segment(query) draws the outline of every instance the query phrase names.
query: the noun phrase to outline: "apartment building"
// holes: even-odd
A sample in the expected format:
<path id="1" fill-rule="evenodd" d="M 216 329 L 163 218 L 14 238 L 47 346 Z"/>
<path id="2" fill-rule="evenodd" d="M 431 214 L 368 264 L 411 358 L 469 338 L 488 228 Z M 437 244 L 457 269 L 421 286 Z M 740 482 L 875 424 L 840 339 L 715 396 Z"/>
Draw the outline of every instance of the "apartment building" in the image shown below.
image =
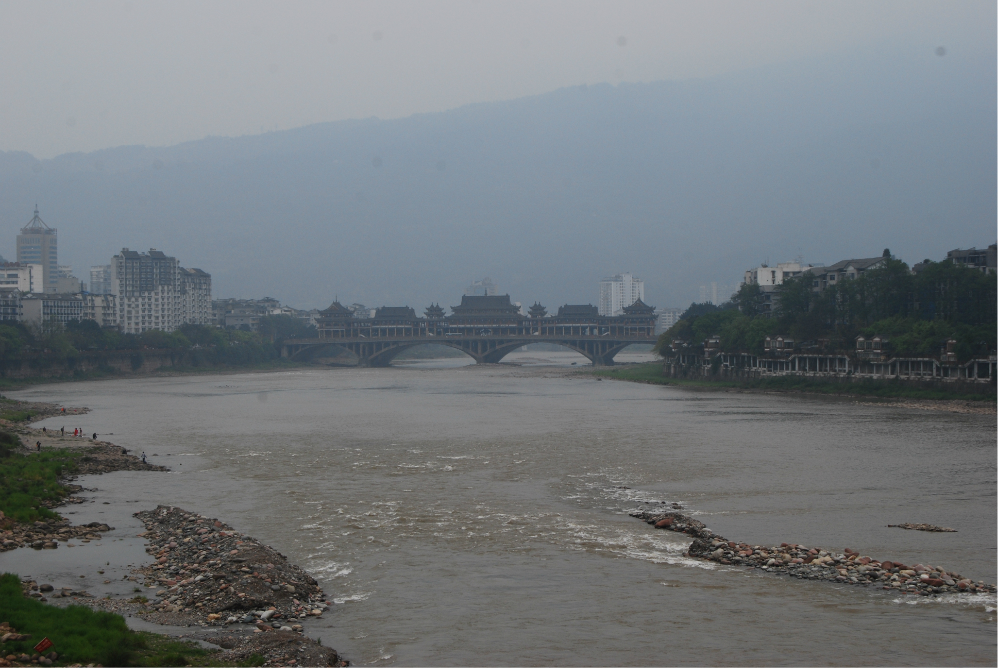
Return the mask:
<path id="1" fill-rule="evenodd" d="M 601 280 L 598 311 L 600 316 L 616 316 L 624 314 L 624 308 L 633 304 L 639 300 L 644 301 L 644 284 L 643 280 L 636 278 L 630 273 L 621 273 Z"/>
<path id="2" fill-rule="evenodd" d="M 44 270 L 41 264 L 25 264 L 18 262 L 0 263 L 0 290 L 16 290 L 23 293 L 43 292 L 44 280 L 43 282 Z"/>
<path id="3" fill-rule="evenodd" d="M 155 249 L 142 253 L 125 248 L 111 261 L 111 293 L 117 297 L 118 322 L 122 332 L 135 334 L 150 330 L 173 331 L 182 324 L 211 324 L 211 275 L 198 269 L 187 270 L 181 267 L 177 259 Z"/>

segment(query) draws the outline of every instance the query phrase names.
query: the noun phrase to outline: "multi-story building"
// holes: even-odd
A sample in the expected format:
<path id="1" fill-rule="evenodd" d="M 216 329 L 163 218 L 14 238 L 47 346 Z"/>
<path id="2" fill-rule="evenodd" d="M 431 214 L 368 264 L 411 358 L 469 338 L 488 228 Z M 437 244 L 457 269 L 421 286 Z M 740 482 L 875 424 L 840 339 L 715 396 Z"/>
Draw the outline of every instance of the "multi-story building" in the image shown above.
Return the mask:
<path id="1" fill-rule="evenodd" d="M 267 297 L 260 299 L 240 299 L 230 298 L 211 301 L 211 321 L 216 327 L 257 331 L 260 319 L 267 316 L 284 314 L 279 300 L 272 298 Z"/>
<path id="2" fill-rule="evenodd" d="M 806 271 L 812 276 L 812 290 L 818 292 L 847 280 L 855 279 L 864 272 L 882 265 L 890 258 L 887 250 L 881 257 L 844 260 L 826 267 L 812 267 Z"/>
<path id="3" fill-rule="evenodd" d="M 53 286 L 50 282 L 50 287 L 55 288 L 47 291 L 63 294 L 71 294 L 84 292 L 85 288 L 83 282 L 72 273 L 72 266 L 67 265 L 65 266 L 60 265 L 57 269 L 57 276 Z"/>
<path id="4" fill-rule="evenodd" d="M 804 264 L 798 261 L 778 263 L 774 268 L 765 263 L 755 268 L 745 271 L 744 285 L 757 285 L 761 293 L 761 301 L 758 308 L 765 314 L 770 314 L 778 310 L 779 296 L 777 289 L 785 280 L 801 276 L 806 273 L 820 270 L 820 268 L 810 264 Z"/>
<path id="5" fill-rule="evenodd" d="M 639 300 L 644 301 L 644 284 L 643 280 L 636 278 L 630 273 L 622 273 L 600 280 L 600 293 L 598 310 L 600 316 L 618 316 L 624 313 L 624 308 L 633 304 Z"/>
<path id="6" fill-rule="evenodd" d="M 474 281 L 470 286 L 465 289 L 465 295 L 472 296 L 489 296 L 498 295 L 498 286 L 494 284 L 490 278 L 486 277 L 480 281 Z"/>
<path id="7" fill-rule="evenodd" d="M 699 303 L 707 303 L 716 305 L 720 305 L 729 300 L 731 295 L 735 293 L 735 288 L 726 284 L 715 282 L 699 286 Z"/>
<path id="8" fill-rule="evenodd" d="M 764 289 L 782 284 L 785 279 L 800 276 L 805 272 L 814 269 L 814 265 L 791 262 L 779 263 L 773 268 L 764 263 L 758 267 L 745 271 L 744 284 L 756 284 Z"/>
<path id="9" fill-rule="evenodd" d="M 659 308 L 655 310 L 656 318 L 656 333 L 660 333 L 666 331 L 678 322 L 684 310 L 680 308 L 671 308 Z"/>
<path id="10" fill-rule="evenodd" d="M 181 312 L 184 323 L 203 325 L 209 325 L 212 321 L 211 276 L 199 268 L 188 269 L 180 268 L 181 288 Z"/>
<path id="11" fill-rule="evenodd" d="M 0 290 L 17 290 L 22 293 L 42 292 L 44 284 L 43 280 L 44 272 L 41 264 L 24 264 L 17 262 L 11 263 L 5 262 L 0 265 Z"/>
<path id="12" fill-rule="evenodd" d="M 115 328 L 119 326 L 119 322 L 116 296 L 112 294 L 100 294 L 84 293 L 82 297 L 83 304 L 81 318 L 96 321 L 102 328 Z"/>
<path id="13" fill-rule="evenodd" d="M 118 319 L 122 332 L 135 334 L 150 330 L 173 331 L 181 325 L 190 323 L 209 324 L 211 320 L 210 275 L 200 270 L 187 270 L 179 266 L 178 260 L 154 249 L 145 254 L 125 248 L 112 259 L 112 292 L 117 298 Z"/>
<path id="14" fill-rule="evenodd" d="M 97 295 L 111 294 L 111 265 L 97 265 L 90 268 L 90 282 L 88 291 L 92 294 Z"/>
<path id="15" fill-rule="evenodd" d="M 58 278 L 57 229 L 48 227 L 40 217 L 36 206 L 33 218 L 17 237 L 17 262 L 23 264 L 38 264 L 42 266 L 43 272 L 42 278 L 45 282 L 41 291 L 50 292 L 56 292 Z"/>
<path id="16" fill-rule="evenodd" d="M 36 294 L 21 294 L 21 310 L 22 320 L 35 325 L 42 329 L 47 330 L 55 326 L 63 326 L 70 321 L 80 321 L 83 316 L 83 299 L 81 294 L 34 293 Z"/>
<path id="17" fill-rule="evenodd" d="M 16 322 L 22 320 L 21 292 L 17 290 L 12 290 L 0 289 L 0 322 Z"/>
<path id="18" fill-rule="evenodd" d="M 973 248 L 965 250 L 957 249 L 947 252 L 947 259 L 951 259 L 954 263 L 964 265 L 978 269 L 986 273 L 995 273 L 998 268 L 996 265 L 996 255 L 998 255 L 998 244 L 992 244 L 986 249 L 979 249 Z"/>

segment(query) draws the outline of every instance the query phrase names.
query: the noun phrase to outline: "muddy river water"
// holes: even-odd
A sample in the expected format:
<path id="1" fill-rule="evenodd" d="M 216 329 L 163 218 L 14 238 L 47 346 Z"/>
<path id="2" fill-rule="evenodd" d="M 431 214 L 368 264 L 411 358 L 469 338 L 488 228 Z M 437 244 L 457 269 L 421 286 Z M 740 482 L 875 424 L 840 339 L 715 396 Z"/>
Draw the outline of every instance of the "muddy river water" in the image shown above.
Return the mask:
<path id="1" fill-rule="evenodd" d="M 311 631 L 357 665 L 995 664 L 996 646 L 995 597 L 904 597 L 884 590 L 804 581 L 693 560 L 682 555 L 689 539 L 652 528 L 626 514 L 649 503 L 678 502 L 720 535 L 754 544 L 789 542 L 934 565 L 993 583 L 996 572 L 996 428 L 994 416 L 952 414 L 792 396 L 701 392 L 572 376 L 559 367 L 474 367 L 448 360 L 381 369 L 349 369 L 86 382 L 34 388 L 11 396 L 91 407 L 92 412 L 71 423 L 172 467 L 171 474 L 124 472 L 88 478 L 90 516 L 169 504 L 215 516 L 273 546 L 311 572 L 337 604 Z M 924 522 L 956 528 L 958 533 L 926 533 L 886 527 L 901 522 Z M 58 429 L 59 418 L 40 423 Z"/>

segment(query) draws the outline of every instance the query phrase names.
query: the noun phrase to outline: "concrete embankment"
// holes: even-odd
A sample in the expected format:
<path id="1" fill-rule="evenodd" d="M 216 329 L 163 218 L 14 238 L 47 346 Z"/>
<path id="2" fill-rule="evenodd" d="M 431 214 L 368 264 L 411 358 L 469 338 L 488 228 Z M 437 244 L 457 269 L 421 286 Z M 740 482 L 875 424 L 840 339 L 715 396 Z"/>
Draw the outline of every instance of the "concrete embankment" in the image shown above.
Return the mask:
<path id="1" fill-rule="evenodd" d="M 714 533 L 701 522 L 685 514 L 672 511 L 662 513 L 650 511 L 635 511 L 630 515 L 661 529 L 684 533 L 694 539 L 688 550 L 689 556 L 727 565 L 750 567 L 803 579 L 827 581 L 832 583 L 874 586 L 904 594 L 921 595 L 996 593 L 995 585 L 962 577 L 960 574 L 927 564 L 908 565 L 887 559 L 879 560 L 846 548 L 841 552 L 783 542 L 778 546 L 751 545 L 729 540 Z"/>

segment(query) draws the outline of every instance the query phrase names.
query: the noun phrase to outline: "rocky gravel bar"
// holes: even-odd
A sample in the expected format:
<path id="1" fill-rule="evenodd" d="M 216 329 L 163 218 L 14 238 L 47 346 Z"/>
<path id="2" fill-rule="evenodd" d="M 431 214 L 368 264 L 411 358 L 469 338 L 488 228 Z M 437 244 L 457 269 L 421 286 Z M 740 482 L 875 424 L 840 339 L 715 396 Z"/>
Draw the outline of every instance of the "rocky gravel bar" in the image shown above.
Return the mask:
<path id="1" fill-rule="evenodd" d="M 825 581 L 842 584 L 874 586 L 904 594 L 928 596 L 949 594 L 996 593 L 995 585 L 969 579 L 936 566 L 919 564 L 909 565 L 889 560 L 877 560 L 846 547 L 841 553 L 790 543 L 782 543 L 778 546 L 760 546 L 732 541 L 715 534 L 701 522 L 680 512 L 659 512 L 640 510 L 629 514 L 658 528 L 687 534 L 694 539 L 688 550 L 689 556 L 722 564 L 757 568 L 767 572 L 782 574 L 802 579 Z"/>
<path id="2" fill-rule="evenodd" d="M 149 612 L 145 618 L 162 623 L 179 623 L 219 626 L 234 624 L 251 624 L 260 632 L 278 631 L 302 634 L 302 621 L 310 617 L 321 617 L 331 604 L 312 577 L 277 551 L 215 519 L 173 507 L 160 506 L 153 510 L 135 513 L 148 530 L 140 536 L 149 541 L 148 553 L 156 559 L 155 564 L 137 569 L 136 573 L 145 577 L 145 584 L 155 584 L 162 587 L 146 605 Z"/>
<path id="3" fill-rule="evenodd" d="M 85 543 L 100 540 L 104 532 L 110 531 L 114 528 L 98 522 L 73 526 L 67 518 L 29 523 L 19 523 L 7 518 L 0 510 L 0 552 L 23 547 L 31 547 L 35 549 L 57 549 L 59 544 L 71 539 L 78 539 Z M 61 480 L 60 484 L 69 490 L 70 495 L 56 503 L 42 502 L 43 506 L 53 509 L 63 504 L 81 503 L 82 499 L 72 495 L 84 489 L 72 483 L 78 475 L 98 474 L 124 470 L 167 471 L 166 467 L 145 463 L 139 458 L 127 453 L 126 449 L 107 442 L 98 441 L 94 444 L 87 443 L 81 448 L 82 454 L 77 460 L 74 475 Z"/>
<path id="4" fill-rule="evenodd" d="M 66 518 L 54 521 L 37 521 L 31 524 L 17 523 L 7 523 L 8 528 L 0 532 L 0 552 L 23 547 L 30 547 L 36 549 L 58 549 L 59 543 L 72 539 L 77 539 L 84 543 L 101 540 L 103 532 L 112 531 L 113 527 L 95 521 L 85 525 L 71 525 Z M 4 522 L 4 515 L 0 511 L 0 527 Z"/>

